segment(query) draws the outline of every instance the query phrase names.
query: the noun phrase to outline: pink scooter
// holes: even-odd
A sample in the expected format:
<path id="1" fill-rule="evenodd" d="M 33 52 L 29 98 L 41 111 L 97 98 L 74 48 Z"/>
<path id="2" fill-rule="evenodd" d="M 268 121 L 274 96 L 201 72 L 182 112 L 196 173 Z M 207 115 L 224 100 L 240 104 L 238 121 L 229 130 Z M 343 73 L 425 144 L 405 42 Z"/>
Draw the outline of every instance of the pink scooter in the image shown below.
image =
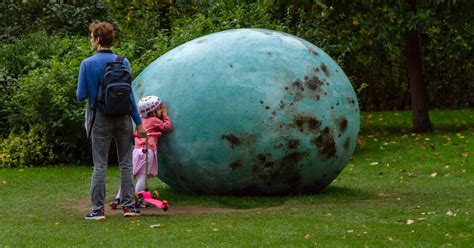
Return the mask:
<path id="1" fill-rule="evenodd" d="M 145 178 L 145 190 L 136 193 L 136 201 L 141 200 L 146 204 L 150 204 L 160 209 L 163 209 L 163 211 L 167 211 L 169 207 L 168 202 L 167 200 L 159 200 L 159 192 L 157 191 L 152 192 L 154 193 L 150 193 L 148 185 L 148 174 Z M 145 137 L 146 141 L 146 148 L 142 149 L 142 152 L 146 154 L 145 173 L 148 173 L 148 138 L 151 136 L 155 137 L 159 137 L 163 134 L 160 132 L 156 132 L 152 133 L 148 133 Z M 138 134 L 134 134 L 134 137 L 139 138 Z"/>

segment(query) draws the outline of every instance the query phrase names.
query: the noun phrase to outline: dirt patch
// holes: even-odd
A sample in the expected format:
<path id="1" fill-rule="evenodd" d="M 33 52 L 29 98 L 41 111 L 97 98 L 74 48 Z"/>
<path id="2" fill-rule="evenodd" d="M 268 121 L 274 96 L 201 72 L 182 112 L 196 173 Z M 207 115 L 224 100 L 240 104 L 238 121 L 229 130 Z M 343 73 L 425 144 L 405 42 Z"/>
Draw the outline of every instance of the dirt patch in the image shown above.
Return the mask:
<path id="1" fill-rule="evenodd" d="M 221 214 L 244 213 L 266 213 L 288 211 L 299 211 L 311 208 L 330 209 L 342 206 L 343 205 L 349 208 L 352 206 L 360 206 L 365 205 L 369 206 L 386 204 L 390 202 L 396 202 L 399 195 L 388 195 L 381 193 L 376 195 L 370 195 L 368 199 L 364 198 L 368 196 L 358 197 L 355 199 L 340 200 L 316 203 L 311 203 L 291 205 L 285 205 L 270 207 L 246 209 L 223 208 L 194 206 L 175 206 L 171 205 L 169 210 L 165 212 L 160 209 L 155 208 L 141 209 L 142 216 L 162 216 L 186 214 L 188 215 L 197 214 Z M 90 209 L 89 204 L 89 198 L 84 198 L 80 200 L 67 200 L 61 208 L 70 209 L 79 213 L 79 215 L 87 213 Z M 110 210 L 107 206 L 106 211 L 106 216 L 122 215 L 121 207 L 116 210 Z"/>
<path id="2" fill-rule="evenodd" d="M 242 209 L 228 208 L 206 207 L 200 206 L 175 206 L 171 204 L 169 208 L 166 212 L 161 209 L 156 208 L 152 208 L 140 209 L 142 215 L 167 215 L 190 214 L 208 214 L 231 213 L 257 212 L 262 211 L 276 211 L 286 209 L 280 206 L 276 207 L 262 208 Z M 66 201 L 64 208 L 70 209 L 84 214 L 90 211 L 90 198 L 84 198 L 79 200 L 70 200 Z M 106 215 L 122 215 L 123 213 L 121 208 L 119 206 L 115 211 L 106 206 Z"/>

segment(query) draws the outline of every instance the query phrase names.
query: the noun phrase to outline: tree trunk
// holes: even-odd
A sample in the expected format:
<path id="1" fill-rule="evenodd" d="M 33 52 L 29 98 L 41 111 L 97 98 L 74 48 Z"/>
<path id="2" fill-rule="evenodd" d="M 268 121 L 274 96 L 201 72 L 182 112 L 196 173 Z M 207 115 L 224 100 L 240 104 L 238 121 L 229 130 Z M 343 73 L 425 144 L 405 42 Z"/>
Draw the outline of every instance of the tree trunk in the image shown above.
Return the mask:
<path id="1" fill-rule="evenodd" d="M 412 127 L 412 131 L 417 133 L 424 132 L 431 132 L 432 130 L 428 109 L 428 98 L 427 85 L 424 79 L 420 48 L 420 43 L 418 33 L 416 30 L 407 30 L 406 35 L 406 55 L 408 71 L 408 75 L 410 84 L 412 119 L 413 126 Z M 408 0 L 411 6 L 413 12 L 416 10 L 416 0 Z"/>

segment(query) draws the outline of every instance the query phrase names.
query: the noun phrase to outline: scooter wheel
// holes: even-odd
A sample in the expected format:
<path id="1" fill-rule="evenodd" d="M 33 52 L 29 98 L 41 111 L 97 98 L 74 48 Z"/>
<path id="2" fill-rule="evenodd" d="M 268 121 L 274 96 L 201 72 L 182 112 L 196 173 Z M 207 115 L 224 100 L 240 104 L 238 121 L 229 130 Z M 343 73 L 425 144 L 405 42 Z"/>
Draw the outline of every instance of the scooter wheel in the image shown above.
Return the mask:
<path id="1" fill-rule="evenodd" d="M 153 191 L 152 196 L 153 199 L 159 199 L 159 192 L 157 191 Z"/>

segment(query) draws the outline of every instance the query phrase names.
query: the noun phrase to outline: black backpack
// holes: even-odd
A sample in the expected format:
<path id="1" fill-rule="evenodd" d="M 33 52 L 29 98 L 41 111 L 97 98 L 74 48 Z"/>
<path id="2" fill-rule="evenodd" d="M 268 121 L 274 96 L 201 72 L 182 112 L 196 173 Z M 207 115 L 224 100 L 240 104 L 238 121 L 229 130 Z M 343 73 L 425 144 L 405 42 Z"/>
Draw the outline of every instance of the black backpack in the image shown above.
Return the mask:
<path id="1" fill-rule="evenodd" d="M 117 56 L 116 60 L 111 62 L 107 62 L 102 80 L 99 85 L 96 103 L 99 109 L 106 114 L 116 116 L 123 115 L 127 115 L 131 113 L 132 107 L 130 96 L 132 91 L 131 86 L 131 74 L 127 67 L 125 66 L 123 57 Z"/>
<path id="2" fill-rule="evenodd" d="M 97 96 L 95 104 L 93 106 L 93 116 L 89 130 L 88 137 L 90 136 L 95 119 L 97 109 L 106 114 L 115 116 L 128 115 L 132 112 L 132 105 L 130 95 L 132 91 L 131 84 L 132 78 L 129 69 L 125 66 L 123 57 L 118 55 L 115 61 L 107 62 L 105 68 L 103 77 L 99 84 Z"/>

